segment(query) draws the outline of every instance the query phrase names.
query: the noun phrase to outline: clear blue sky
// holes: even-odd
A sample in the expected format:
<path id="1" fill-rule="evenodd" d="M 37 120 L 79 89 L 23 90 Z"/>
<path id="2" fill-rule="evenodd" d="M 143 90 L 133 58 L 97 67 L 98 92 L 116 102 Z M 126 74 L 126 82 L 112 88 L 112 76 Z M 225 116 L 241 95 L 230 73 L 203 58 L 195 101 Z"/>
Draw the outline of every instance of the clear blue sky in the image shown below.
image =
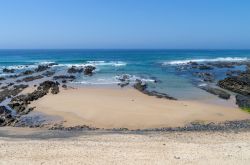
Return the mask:
<path id="1" fill-rule="evenodd" d="M 196 48 L 200 49 L 205 48 L 250 49 L 250 0 L 0 0 L 0 48 L 92 48 L 150 48 L 165 48 L 169 49 L 188 48 Z"/>

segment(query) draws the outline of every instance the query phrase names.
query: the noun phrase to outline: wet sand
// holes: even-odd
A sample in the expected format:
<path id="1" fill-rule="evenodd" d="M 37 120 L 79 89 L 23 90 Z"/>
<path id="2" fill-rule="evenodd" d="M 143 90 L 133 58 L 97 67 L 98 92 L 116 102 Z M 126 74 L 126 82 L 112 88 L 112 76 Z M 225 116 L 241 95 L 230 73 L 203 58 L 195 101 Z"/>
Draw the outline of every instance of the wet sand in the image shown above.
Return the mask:
<path id="1" fill-rule="evenodd" d="M 226 106 L 222 104 L 214 104 L 203 102 L 185 100 L 187 101 L 176 101 L 156 98 L 152 96 L 148 96 L 132 88 L 117 89 L 111 88 L 89 88 L 85 88 L 61 90 L 59 94 L 55 95 L 50 94 L 36 101 L 32 102 L 31 107 L 35 106 L 36 107 L 34 111 L 44 113 L 48 115 L 58 116 L 65 120 L 63 124 L 65 127 L 81 125 L 87 125 L 92 127 L 105 128 L 118 128 L 139 129 L 152 128 L 171 127 L 184 126 L 192 122 L 199 122 L 203 123 L 212 122 L 221 122 L 226 121 L 250 119 L 250 114 L 242 111 L 234 105 L 230 106 Z"/>
<path id="2" fill-rule="evenodd" d="M 0 164 L 23 164 L 27 165 L 32 164 L 114 164 L 198 164 L 250 164 L 250 132 L 240 132 L 236 133 L 232 132 L 175 132 L 167 133 L 153 132 L 145 134 L 115 133 L 82 132 L 80 135 L 71 137 L 52 137 L 48 138 L 44 137 L 39 139 L 39 135 L 49 134 L 40 130 L 38 135 L 32 138 L 36 131 L 34 130 L 30 131 L 25 129 L 17 130 L 19 128 L 12 128 L 8 130 L 9 136 L 0 137 Z M 26 138 L 19 138 L 20 134 L 26 136 Z M 73 132 L 65 132 L 71 135 Z M 0 128 L 0 132 L 5 131 Z M 49 132 L 53 135 L 53 130 Z M 27 138 L 28 134 L 30 138 Z M 11 135 L 14 137 L 9 137 Z"/>

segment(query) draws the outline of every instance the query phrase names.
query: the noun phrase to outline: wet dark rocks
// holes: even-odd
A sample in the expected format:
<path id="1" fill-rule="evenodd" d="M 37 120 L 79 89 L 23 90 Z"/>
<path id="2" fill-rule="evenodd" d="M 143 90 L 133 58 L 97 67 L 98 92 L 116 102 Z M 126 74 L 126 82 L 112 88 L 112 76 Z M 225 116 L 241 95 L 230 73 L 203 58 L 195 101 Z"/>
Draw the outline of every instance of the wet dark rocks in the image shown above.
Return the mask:
<path id="1" fill-rule="evenodd" d="M 158 98 L 163 98 L 171 100 L 177 100 L 177 99 L 164 93 L 159 92 L 155 91 L 150 91 L 144 90 L 143 93 L 149 95 L 150 96 L 154 96 Z"/>
<path id="2" fill-rule="evenodd" d="M 227 76 L 235 76 L 239 75 L 242 71 L 238 70 L 228 70 L 226 73 Z"/>
<path id="3" fill-rule="evenodd" d="M 14 119 L 12 115 L 10 110 L 9 110 L 4 106 L 0 106 L 0 126 L 4 126 L 9 125 L 14 121 Z"/>
<path id="4" fill-rule="evenodd" d="M 136 80 L 136 83 L 134 84 L 134 88 L 143 93 L 150 96 L 154 96 L 158 98 L 164 98 L 172 100 L 177 100 L 177 99 L 168 95 L 167 94 L 155 91 L 148 91 L 147 88 L 147 84 L 144 82 L 140 80 Z"/>
<path id="5" fill-rule="evenodd" d="M 63 88 L 65 88 L 66 90 L 67 86 L 68 85 L 63 84 L 62 87 Z"/>
<path id="6" fill-rule="evenodd" d="M 31 93 L 20 95 L 17 96 L 13 98 L 9 104 L 10 107 L 16 111 L 18 115 L 23 115 L 27 114 L 35 108 L 32 107 L 28 107 L 28 103 L 29 105 L 32 101 L 37 100 L 40 98 L 41 98 L 46 95 L 51 91 L 52 94 L 56 94 L 59 93 L 59 84 L 58 82 L 50 81 L 46 81 L 42 83 L 41 83 L 37 89 Z"/>
<path id="7" fill-rule="evenodd" d="M 35 72 L 31 70 L 27 70 L 23 72 L 22 75 L 27 76 L 25 75 L 30 75 L 34 73 Z"/>
<path id="8" fill-rule="evenodd" d="M 198 77 L 202 79 L 203 81 L 208 82 L 213 82 L 215 79 L 213 74 L 208 72 L 196 72 L 194 73 L 193 74 L 193 75 Z"/>
<path id="9" fill-rule="evenodd" d="M 4 68 L 3 71 L 5 73 L 14 73 L 15 71 L 15 69 L 10 69 Z"/>
<path id="10" fill-rule="evenodd" d="M 50 77 L 54 75 L 56 73 L 53 71 L 47 71 L 41 75 L 45 76 Z"/>
<path id="11" fill-rule="evenodd" d="M 62 83 L 67 83 L 67 80 L 62 80 Z"/>
<path id="12" fill-rule="evenodd" d="M 220 87 L 234 92 L 237 93 L 241 94 L 245 96 L 250 96 L 250 74 L 242 73 L 240 75 L 236 76 L 228 77 L 223 80 L 221 80 L 218 82 L 218 86 L 220 86 Z"/>
<path id="13" fill-rule="evenodd" d="M 46 70 L 50 68 L 50 66 L 48 65 L 38 65 L 38 67 L 34 70 L 37 72 L 41 72 Z"/>
<path id="14" fill-rule="evenodd" d="M 201 86 L 203 87 L 199 87 L 209 93 L 216 95 L 221 98 L 223 99 L 227 99 L 226 100 L 230 98 L 230 94 L 227 92 L 218 88 L 216 88 L 208 86 Z"/>
<path id="15" fill-rule="evenodd" d="M 92 72 L 97 68 L 91 65 L 88 65 L 84 67 L 84 74 L 90 76 L 94 73 Z"/>
<path id="16" fill-rule="evenodd" d="M 197 69 L 202 70 L 212 70 L 213 68 L 213 67 L 208 65 L 202 64 L 201 64 L 197 66 Z"/>
<path id="17" fill-rule="evenodd" d="M 9 83 L 6 85 L 1 87 L 1 89 L 7 89 L 9 87 L 14 85 L 14 83 Z"/>
<path id="18" fill-rule="evenodd" d="M 40 75 L 36 75 L 38 76 L 31 76 L 23 78 L 22 81 L 27 82 L 34 81 L 35 80 L 44 78 L 44 76 Z"/>
<path id="19" fill-rule="evenodd" d="M 140 80 L 136 80 L 136 83 L 134 84 L 134 88 L 142 92 L 144 92 L 146 90 L 147 86 L 148 85 L 144 82 Z"/>
<path id="20" fill-rule="evenodd" d="M 124 87 L 128 85 L 129 85 L 131 76 L 127 74 L 125 74 L 118 76 L 117 79 L 122 82 L 119 83 L 117 84 L 121 87 Z"/>
<path id="21" fill-rule="evenodd" d="M 23 84 L 19 85 L 15 85 L 10 89 L 5 89 L 0 92 L 0 102 L 4 101 L 6 98 L 10 98 L 10 97 L 18 95 L 18 94 L 26 88 L 28 87 L 28 85 L 24 85 Z"/>
<path id="22" fill-rule="evenodd" d="M 234 68 L 235 66 L 241 64 L 236 62 L 232 62 L 226 61 L 228 62 L 219 61 L 217 62 L 210 62 L 206 64 L 208 64 L 215 67 L 220 68 Z"/>
<path id="23" fill-rule="evenodd" d="M 237 95 L 236 96 L 236 103 L 239 107 L 244 108 L 250 108 L 250 97 L 244 96 L 239 94 Z"/>
<path id="24" fill-rule="evenodd" d="M 66 79 L 70 81 L 72 81 L 76 79 L 76 76 L 72 75 L 57 75 L 59 76 L 54 76 L 53 79 L 55 80 L 62 79 L 66 80 Z"/>
<path id="25" fill-rule="evenodd" d="M 0 77 L 0 81 L 7 80 L 3 77 Z"/>
<path id="26" fill-rule="evenodd" d="M 71 74 L 78 73 L 82 73 L 84 70 L 85 69 L 81 67 L 71 66 L 73 67 L 69 68 L 67 72 Z"/>

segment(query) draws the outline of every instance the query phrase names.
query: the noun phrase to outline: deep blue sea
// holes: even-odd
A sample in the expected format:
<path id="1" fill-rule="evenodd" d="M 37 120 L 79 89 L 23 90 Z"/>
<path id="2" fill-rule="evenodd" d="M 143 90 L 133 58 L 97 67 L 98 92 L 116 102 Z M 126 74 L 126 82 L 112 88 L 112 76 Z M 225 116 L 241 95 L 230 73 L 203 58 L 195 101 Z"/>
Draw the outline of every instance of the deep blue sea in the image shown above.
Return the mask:
<path id="1" fill-rule="evenodd" d="M 67 73 L 62 71 L 73 65 L 79 66 L 88 64 L 95 65 L 97 69 L 92 77 L 80 76 L 72 83 L 85 86 L 86 85 L 110 85 L 119 83 L 117 76 L 124 74 L 130 74 L 134 79 L 139 78 L 149 83 L 156 79 L 161 83 L 151 83 L 150 88 L 167 93 L 172 96 L 185 99 L 197 99 L 210 96 L 207 93 L 197 88 L 187 76 L 176 73 L 176 70 L 171 66 L 180 65 L 189 61 L 195 61 L 199 62 L 208 61 L 237 61 L 250 59 L 250 50 L 0 50 L 0 67 L 3 68 L 7 67 L 16 69 L 16 72 L 21 72 L 28 69 L 36 67 L 40 64 L 44 64 L 54 62 L 60 64 L 54 67 L 54 69 L 66 74 Z M 0 77 L 9 76 L 0 69 Z"/>

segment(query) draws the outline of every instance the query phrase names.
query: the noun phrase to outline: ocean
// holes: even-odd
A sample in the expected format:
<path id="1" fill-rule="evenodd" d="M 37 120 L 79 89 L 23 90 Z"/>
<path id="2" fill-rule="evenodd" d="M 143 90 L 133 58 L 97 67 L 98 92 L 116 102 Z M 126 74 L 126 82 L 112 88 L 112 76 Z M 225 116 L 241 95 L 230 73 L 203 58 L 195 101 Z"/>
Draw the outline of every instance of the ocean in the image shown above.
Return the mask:
<path id="1" fill-rule="evenodd" d="M 198 88 L 196 83 L 191 79 L 189 74 L 184 74 L 177 72 L 175 66 L 178 65 L 182 65 L 190 61 L 201 62 L 232 61 L 242 61 L 250 59 L 250 50 L 0 50 L 0 77 L 8 76 L 11 74 L 16 74 L 35 67 L 42 64 L 57 63 L 58 65 L 53 66 L 53 69 L 65 75 L 68 67 L 75 66 L 93 65 L 96 67 L 95 74 L 91 77 L 80 74 L 78 75 L 76 80 L 72 82 L 73 85 L 82 86 L 115 86 L 119 83 L 118 76 L 125 74 L 130 75 L 131 80 L 140 79 L 148 83 L 150 89 L 169 94 L 170 95 L 179 99 L 202 99 L 210 97 L 216 97 Z M 2 68 L 15 68 L 15 73 L 3 73 Z M 217 79 L 221 79 L 223 76 L 217 73 Z M 202 85 L 202 81 L 197 85 Z M 236 68 L 240 70 L 245 68 Z M 156 80 L 159 83 L 155 83 Z"/>

